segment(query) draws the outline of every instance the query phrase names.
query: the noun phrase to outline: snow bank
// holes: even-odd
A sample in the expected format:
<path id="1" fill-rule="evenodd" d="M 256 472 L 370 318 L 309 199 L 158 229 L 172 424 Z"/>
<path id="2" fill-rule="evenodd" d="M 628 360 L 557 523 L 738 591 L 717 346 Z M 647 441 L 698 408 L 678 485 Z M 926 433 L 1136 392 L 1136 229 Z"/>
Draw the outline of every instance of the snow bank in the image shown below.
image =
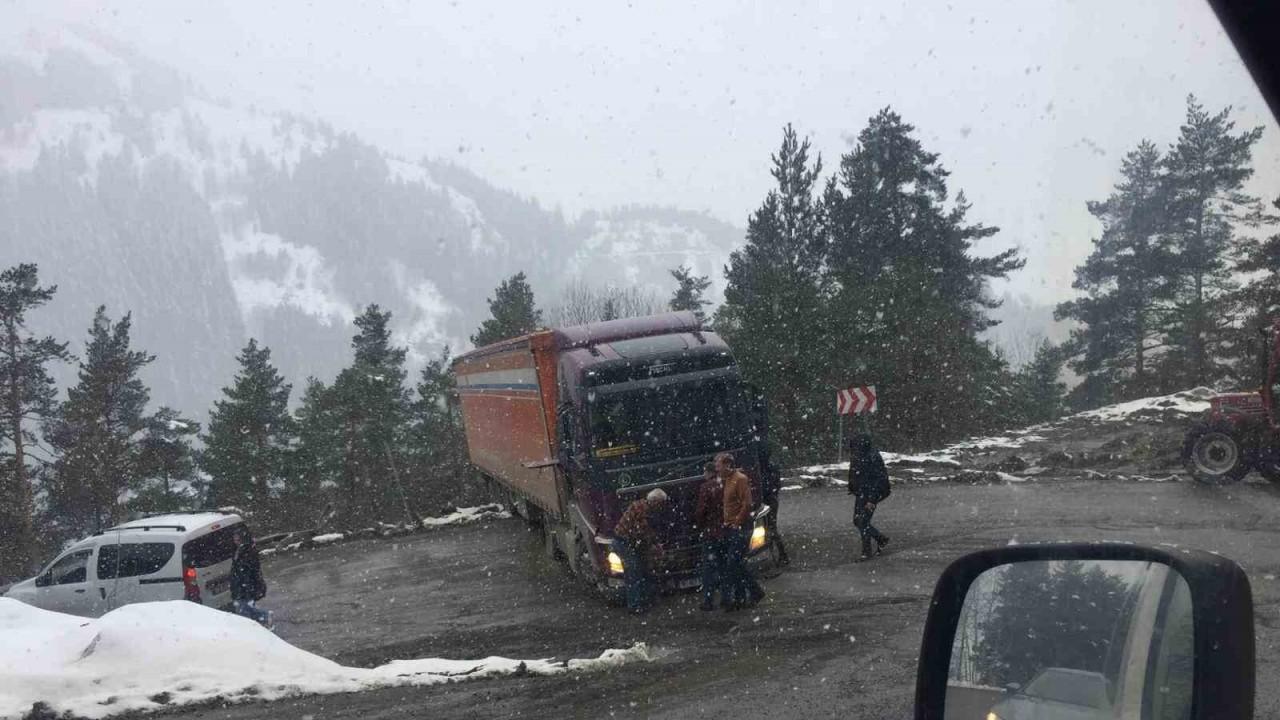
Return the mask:
<path id="1" fill-rule="evenodd" d="M 474 507 L 460 508 L 444 516 L 424 518 L 416 523 L 393 524 L 387 523 L 378 523 L 376 527 L 354 532 L 336 532 L 320 534 L 308 538 L 304 537 L 286 544 L 263 548 L 260 552 L 263 556 L 292 552 L 308 548 L 333 544 L 364 537 L 389 537 L 449 526 L 469 524 L 480 521 L 511 518 L 512 514 L 504 509 L 502 505 L 494 503 Z M 281 541 L 301 537 L 301 533 L 285 533 L 278 536 Z"/>
<path id="2" fill-rule="evenodd" d="M 431 518 L 425 518 L 421 520 L 422 528 L 429 528 L 445 526 L 466 524 L 491 519 L 507 519 L 512 517 L 511 513 L 498 504 L 489 504 L 475 507 L 459 508 L 454 512 L 444 516 Z"/>
<path id="3" fill-rule="evenodd" d="M 271 700 L 293 695 L 347 692 L 399 685 L 427 685 L 456 680 L 514 674 L 546 675 L 602 669 L 653 658 L 645 644 L 608 650 L 598 657 L 560 662 L 548 659 L 521 660 L 493 657 L 477 660 L 424 659 L 395 661 L 372 669 L 346 667 L 293 646 L 245 618 L 184 601 L 134 604 L 119 608 L 95 620 L 44 611 L 4 597 L 0 600 L 0 718 L 18 718 L 42 701 L 56 713 L 98 718 L 126 712 L 217 699 L 230 702 L 253 699 Z"/>
<path id="4" fill-rule="evenodd" d="M 1209 399 L 1216 394 L 1211 388 L 1198 387 L 1193 389 L 1164 396 L 1151 397 L 1108 406 L 1076 414 L 1071 418 L 1088 419 L 1104 421 L 1120 421 L 1142 416 L 1161 415 L 1168 412 L 1196 415 L 1207 411 L 1209 407 Z"/>

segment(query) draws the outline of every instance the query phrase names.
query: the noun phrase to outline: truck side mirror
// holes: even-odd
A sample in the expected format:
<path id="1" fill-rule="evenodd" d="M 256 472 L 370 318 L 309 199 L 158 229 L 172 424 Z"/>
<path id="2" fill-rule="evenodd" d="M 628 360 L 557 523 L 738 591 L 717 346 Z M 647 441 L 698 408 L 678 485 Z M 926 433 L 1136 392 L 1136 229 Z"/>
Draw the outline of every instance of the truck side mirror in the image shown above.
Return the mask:
<path id="1" fill-rule="evenodd" d="M 925 628 L 917 675 L 915 719 L 1057 717 L 1064 703 L 1079 709 L 1072 717 L 1253 718 L 1255 676 L 1253 608 L 1249 579 L 1236 563 L 1208 552 L 1160 549 L 1133 544 L 1083 543 L 1011 546 L 967 555 L 949 566 L 936 584 Z"/>

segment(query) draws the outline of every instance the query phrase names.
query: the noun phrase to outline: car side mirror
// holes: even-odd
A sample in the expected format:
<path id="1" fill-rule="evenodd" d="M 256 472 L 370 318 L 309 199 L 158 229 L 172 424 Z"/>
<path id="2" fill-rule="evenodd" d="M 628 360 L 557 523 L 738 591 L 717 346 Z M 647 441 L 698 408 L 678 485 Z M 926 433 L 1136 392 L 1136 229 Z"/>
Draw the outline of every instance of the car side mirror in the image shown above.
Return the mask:
<path id="1" fill-rule="evenodd" d="M 936 585 L 925 628 L 917 675 L 915 719 L 922 720 L 977 718 L 1056 717 L 1065 705 L 1074 706 L 1072 717 L 1142 717 L 1245 720 L 1253 717 L 1255 670 L 1253 607 L 1250 583 L 1244 571 L 1232 561 L 1211 553 L 1116 543 L 1020 545 L 978 552 L 961 558 L 946 569 Z"/>
<path id="2" fill-rule="evenodd" d="M 34 583 L 36 587 L 45 587 L 51 584 L 51 574 L 47 572 L 36 578 Z"/>

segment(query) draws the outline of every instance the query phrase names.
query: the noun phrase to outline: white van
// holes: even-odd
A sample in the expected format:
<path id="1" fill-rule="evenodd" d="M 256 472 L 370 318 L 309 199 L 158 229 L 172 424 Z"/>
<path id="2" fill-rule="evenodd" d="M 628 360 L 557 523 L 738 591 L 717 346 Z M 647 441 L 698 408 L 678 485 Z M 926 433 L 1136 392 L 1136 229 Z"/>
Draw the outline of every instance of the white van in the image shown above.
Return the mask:
<path id="1" fill-rule="evenodd" d="M 217 608 L 230 608 L 230 572 L 235 548 L 232 536 L 237 529 L 246 527 L 239 515 L 203 512 L 154 516 L 121 524 L 79 541 L 59 554 L 38 576 L 13 585 L 5 596 L 43 609 L 94 618 L 125 604 L 151 601 L 187 599 Z"/>

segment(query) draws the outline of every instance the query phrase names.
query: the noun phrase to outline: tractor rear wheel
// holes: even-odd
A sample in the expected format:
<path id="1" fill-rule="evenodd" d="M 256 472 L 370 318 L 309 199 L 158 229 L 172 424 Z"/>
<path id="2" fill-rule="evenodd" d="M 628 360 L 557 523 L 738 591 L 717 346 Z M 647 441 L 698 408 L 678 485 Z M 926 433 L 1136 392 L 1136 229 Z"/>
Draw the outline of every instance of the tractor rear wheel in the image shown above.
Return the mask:
<path id="1" fill-rule="evenodd" d="M 1205 484 L 1220 485 L 1238 481 L 1247 475 L 1251 468 L 1244 445 L 1228 426 L 1218 423 L 1197 425 L 1189 431 L 1184 441 L 1182 457 L 1184 466 L 1194 479 Z"/>

